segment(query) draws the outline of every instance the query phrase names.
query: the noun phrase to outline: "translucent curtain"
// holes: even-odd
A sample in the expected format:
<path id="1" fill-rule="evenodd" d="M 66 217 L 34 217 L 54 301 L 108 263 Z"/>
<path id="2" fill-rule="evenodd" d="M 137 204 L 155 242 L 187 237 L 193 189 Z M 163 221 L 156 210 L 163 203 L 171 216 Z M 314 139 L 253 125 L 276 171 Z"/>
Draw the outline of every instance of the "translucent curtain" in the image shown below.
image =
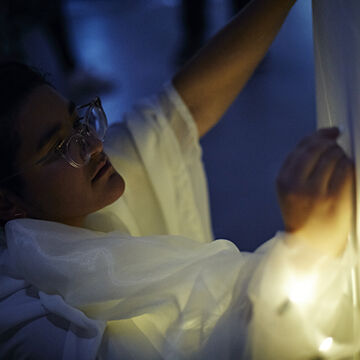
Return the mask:
<path id="1" fill-rule="evenodd" d="M 343 343 L 349 343 L 353 341 L 354 349 L 359 348 L 356 344 L 360 342 L 359 331 L 359 247 L 360 203 L 359 199 L 360 171 L 360 0 L 313 0 L 314 34 L 314 43 L 316 74 L 318 127 L 339 126 L 343 133 L 339 141 L 354 160 L 356 169 L 356 189 L 354 193 L 354 216 L 353 229 L 350 240 L 352 264 L 349 276 L 349 286 L 353 312 L 352 316 L 343 315 L 342 319 L 347 330 L 343 332 Z M 353 358 L 360 359 L 359 355 L 354 351 Z"/>

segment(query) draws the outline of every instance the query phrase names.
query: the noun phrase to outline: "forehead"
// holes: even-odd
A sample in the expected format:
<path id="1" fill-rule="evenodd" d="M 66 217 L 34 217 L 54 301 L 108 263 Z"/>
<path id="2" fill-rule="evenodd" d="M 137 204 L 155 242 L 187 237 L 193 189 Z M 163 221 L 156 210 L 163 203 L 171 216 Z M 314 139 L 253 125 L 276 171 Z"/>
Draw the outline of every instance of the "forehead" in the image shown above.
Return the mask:
<path id="1" fill-rule="evenodd" d="M 21 143 L 20 156 L 22 152 L 33 153 L 36 149 L 37 143 L 44 132 L 52 126 L 59 123 L 65 123 L 69 118 L 68 107 L 69 101 L 48 85 L 43 85 L 34 89 L 29 95 L 20 110 L 17 120 L 17 131 L 20 137 Z"/>
<path id="2" fill-rule="evenodd" d="M 67 100 L 53 88 L 47 85 L 43 85 L 34 89 L 29 95 L 19 112 L 18 121 L 19 127 L 30 125 L 40 125 L 53 121 L 55 122 L 68 115 L 68 100 Z"/>

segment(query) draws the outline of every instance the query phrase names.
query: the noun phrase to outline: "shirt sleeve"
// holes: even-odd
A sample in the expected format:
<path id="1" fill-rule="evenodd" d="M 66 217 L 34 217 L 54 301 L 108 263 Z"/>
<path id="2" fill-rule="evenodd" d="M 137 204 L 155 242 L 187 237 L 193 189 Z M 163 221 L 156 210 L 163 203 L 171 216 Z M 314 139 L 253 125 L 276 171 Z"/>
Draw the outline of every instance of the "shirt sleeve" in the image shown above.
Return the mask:
<path id="1" fill-rule="evenodd" d="M 133 110 L 125 115 L 124 121 L 111 126 L 106 139 L 105 148 L 114 166 L 125 179 L 126 185 L 125 193 L 118 202 L 110 207 L 106 211 L 116 217 L 132 235 L 141 236 L 163 234 L 183 235 L 202 242 L 210 242 L 213 238 L 210 221 L 207 182 L 202 161 L 202 153 L 198 138 L 197 127 L 187 107 L 174 87 L 169 82 L 160 93 L 136 105 Z"/>

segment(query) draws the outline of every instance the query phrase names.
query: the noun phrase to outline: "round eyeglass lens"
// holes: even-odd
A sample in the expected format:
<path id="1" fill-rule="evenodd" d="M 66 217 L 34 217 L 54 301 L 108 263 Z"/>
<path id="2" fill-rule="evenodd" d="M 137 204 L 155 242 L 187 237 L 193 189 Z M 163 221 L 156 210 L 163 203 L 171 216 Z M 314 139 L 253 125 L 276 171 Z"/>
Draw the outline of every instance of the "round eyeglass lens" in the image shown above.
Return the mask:
<path id="1" fill-rule="evenodd" d="M 102 140 L 104 139 L 107 128 L 107 121 L 105 113 L 103 112 L 101 108 L 93 106 L 94 107 L 92 107 L 88 109 L 87 118 L 87 125 L 94 130 L 98 137 Z"/>
<path id="2" fill-rule="evenodd" d="M 67 153 L 66 155 L 69 160 L 73 163 L 78 166 L 82 166 L 88 162 L 89 158 L 88 146 L 86 140 L 80 135 L 74 135 L 70 140 L 67 147 Z"/>

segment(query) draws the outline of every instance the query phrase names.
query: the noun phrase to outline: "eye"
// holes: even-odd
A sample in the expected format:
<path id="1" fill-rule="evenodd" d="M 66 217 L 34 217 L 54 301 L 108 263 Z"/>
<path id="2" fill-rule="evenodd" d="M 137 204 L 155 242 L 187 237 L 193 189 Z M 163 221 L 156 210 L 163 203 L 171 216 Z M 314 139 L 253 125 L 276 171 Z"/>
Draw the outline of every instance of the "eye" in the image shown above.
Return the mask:
<path id="1" fill-rule="evenodd" d="M 56 142 L 49 152 L 49 155 L 50 153 L 52 157 L 56 157 L 60 155 L 59 149 L 60 151 L 64 143 L 64 139 L 57 141 Z"/>
<path id="2" fill-rule="evenodd" d="M 42 158 L 41 159 L 39 163 L 46 164 L 50 163 L 56 160 L 60 157 L 61 153 L 61 148 L 64 142 L 64 140 L 57 140 L 54 145 L 50 147 L 50 149 L 44 157 Z"/>
<path id="3" fill-rule="evenodd" d="M 85 118 L 83 117 L 78 117 L 80 116 L 76 117 L 74 122 L 73 125 L 73 129 L 78 129 L 83 123 L 83 121 L 81 121 Z"/>

